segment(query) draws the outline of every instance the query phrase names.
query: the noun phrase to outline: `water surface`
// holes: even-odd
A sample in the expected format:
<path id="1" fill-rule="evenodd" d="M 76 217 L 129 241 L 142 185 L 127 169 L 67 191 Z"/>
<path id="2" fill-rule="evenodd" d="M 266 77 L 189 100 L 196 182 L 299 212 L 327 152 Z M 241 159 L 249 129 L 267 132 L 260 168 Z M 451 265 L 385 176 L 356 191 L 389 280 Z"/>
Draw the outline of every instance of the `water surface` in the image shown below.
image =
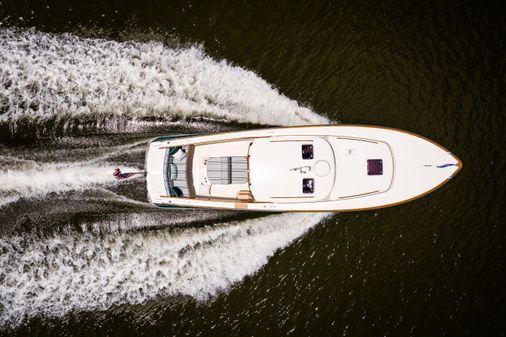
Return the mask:
<path id="1" fill-rule="evenodd" d="M 350 1 L 307 4 L 262 1 L 229 3 L 101 1 L 40 3 L 7 1 L 0 4 L 0 249 L 0 322 L 2 335 L 228 335 L 240 336 L 435 335 L 505 335 L 504 247 L 505 161 L 503 154 L 505 122 L 504 93 L 506 17 L 503 7 L 495 4 L 422 2 L 418 3 Z M 160 134 L 202 133 L 253 128 L 261 126 L 319 124 L 327 122 L 382 125 L 419 133 L 449 148 L 464 162 L 464 168 L 451 182 L 426 197 L 401 206 L 368 212 L 329 214 L 259 214 L 202 210 L 169 212 L 148 206 L 142 177 L 121 184 L 110 179 L 113 167 L 142 168 L 146 141 Z"/>

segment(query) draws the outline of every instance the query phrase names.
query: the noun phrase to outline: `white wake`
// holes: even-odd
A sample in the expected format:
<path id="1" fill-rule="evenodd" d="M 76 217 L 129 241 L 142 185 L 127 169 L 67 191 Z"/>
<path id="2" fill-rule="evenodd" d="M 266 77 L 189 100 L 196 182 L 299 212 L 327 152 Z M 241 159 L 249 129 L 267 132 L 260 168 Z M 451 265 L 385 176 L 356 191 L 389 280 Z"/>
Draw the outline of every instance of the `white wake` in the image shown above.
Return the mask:
<path id="1" fill-rule="evenodd" d="M 211 227 L 195 228 L 174 231 L 162 230 L 147 232 L 114 233 L 103 236 L 96 236 L 90 233 L 82 235 L 58 235 L 45 239 L 26 236 L 11 237 L 7 239 L 0 239 L 0 302 L 3 307 L 0 311 L 0 325 L 18 324 L 36 315 L 61 316 L 75 310 L 104 310 L 114 305 L 139 303 L 161 296 L 185 295 L 202 300 L 226 290 L 233 284 L 258 271 L 276 251 L 285 247 L 320 221 L 326 215 L 311 213 L 272 215 L 258 219 L 216 225 Z"/>
<path id="2" fill-rule="evenodd" d="M 144 122 L 146 116 L 170 120 L 199 117 L 271 125 L 325 124 L 330 121 L 283 95 L 253 72 L 210 57 L 199 47 L 171 48 L 160 43 L 118 42 L 101 39 L 87 39 L 68 34 L 61 35 L 11 29 L 0 29 L 0 122 L 13 123 L 23 118 L 41 119 L 58 118 L 64 120 L 82 116 L 124 116 Z M 93 230 L 82 234 L 55 234 L 46 239 L 28 234 L 0 239 L 0 326 L 19 324 L 36 315 L 61 316 L 75 310 L 104 310 L 114 305 L 140 303 L 158 296 L 186 295 L 201 300 L 217 294 L 262 268 L 276 251 L 285 247 L 320 221 L 326 215 L 301 213 L 275 215 L 252 220 L 219 224 L 212 227 L 142 231 L 103 230 L 105 223 L 85 224 Z M 35 161 L 4 156 L 3 161 L 14 163 L 0 168 L 0 206 L 24 198 L 40 197 L 50 193 L 93 188 L 100 189 L 115 182 L 111 176 L 114 166 L 102 162 L 132 147 L 128 145 L 82 162 L 39 163 Z M 156 227 L 157 219 L 140 215 L 124 217 L 117 225 L 128 228 Z M 188 215 L 188 221 L 200 217 L 208 215 Z"/>
<path id="3" fill-rule="evenodd" d="M 112 175 L 115 167 L 111 165 L 75 164 L 42 164 L 35 168 L 16 170 L 0 170 L 0 207 L 23 198 L 29 198 L 40 197 L 53 192 L 61 193 L 71 191 L 77 191 L 96 186 L 112 185 L 116 182 Z M 137 171 L 137 169 L 133 168 L 124 167 L 125 170 Z"/>
<path id="4" fill-rule="evenodd" d="M 33 31 L 24 31 L 9 29 L 0 29 L 0 81 L 3 88 L 0 92 L 0 121 L 14 121 L 21 117 L 47 118 L 54 117 L 68 118 L 83 115 L 121 115 L 133 117 L 155 116 L 171 118 L 178 117 L 182 118 L 204 116 L 232 121 L 270 125 L 327 124 L 327 119 L 283 95 L 253 72 L 230 64 L 224 60 L 216 60 L 206 55 L 202 47 L 170 48 L 158 42 L 118 42 L 101 39 L 82 38 L 69 34 L 58 35 Z"/>
<path id="5" fill-rule="evenodd" d="M 91 188 L 99 188 L 117 183 L 112 174 L 117 166 L 107 163 L 108 159 L 121 154 L 143 151 L 147 141 L 140 141 L 129 144 L 112 146 L 88 159 L 81 161 L 65 162 L 66 158 L 61 158 L 60 162 L 41 163 L 36 161 L 17 157 L 0 155 L 0 208 L 8 204 L 23 198 L 29 199 L 42 197 L 50 193 L 62 193 L 72 191 L 80 191 Z M 123 172 L 135 172 L 141 170 L 138 168 L 121 165 Z"/>

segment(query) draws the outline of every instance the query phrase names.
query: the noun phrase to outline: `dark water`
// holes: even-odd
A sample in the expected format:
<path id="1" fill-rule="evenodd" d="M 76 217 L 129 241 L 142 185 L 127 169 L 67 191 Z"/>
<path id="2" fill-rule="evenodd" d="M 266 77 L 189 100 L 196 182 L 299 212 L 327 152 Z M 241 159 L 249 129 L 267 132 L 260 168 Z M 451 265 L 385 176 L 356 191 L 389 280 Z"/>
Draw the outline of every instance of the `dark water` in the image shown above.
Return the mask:
<path id="1" fill-rule="evenodd" d="M 1 1 L 0 6 L 0 233 L 0 320 L 2 335 L 48 335 L 329 336 L 500 336 L 506 334 L 505 197 L 505 136 L 506 12 L 502 3 L 458 2 L 349 1 L 306 4 L 279 1 L 200 3 L 109 1 Z M 145 141 L 160 134 L 236 130 L 266 125 L 325 123 L 325 117 L 334 122 L 391 126 L 419 133 L 451 149 L 464 162 L 464 168 L 450 183 L 426 197 L 401 206 L 375 211 L 321 215 L 267 215 L 214 211 L 167 212 L 148 207 L 142 178 L 119 184 L 109 179 L 115 165 L 142 169 Z"/>

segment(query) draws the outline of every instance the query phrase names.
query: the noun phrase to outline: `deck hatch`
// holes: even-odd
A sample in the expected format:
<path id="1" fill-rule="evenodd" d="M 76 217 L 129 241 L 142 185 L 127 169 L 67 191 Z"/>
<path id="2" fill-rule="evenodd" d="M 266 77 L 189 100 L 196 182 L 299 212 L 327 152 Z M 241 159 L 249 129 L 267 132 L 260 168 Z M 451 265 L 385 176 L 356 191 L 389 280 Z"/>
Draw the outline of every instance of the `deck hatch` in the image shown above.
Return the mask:
<path id="1" fill-rule="evenodd" d="M 311 144 L 303 144 L 302 147 L 302 159 L 306 160 L 310 160 L 313 159 L 314 155 L 313 150 L 313 145 Z"/>
<path id="2" fill-rule="evenodd" d="M 314 179 L 312 178 L 304 178 L 303 181 L 302 185 L 303 187 L 303 193 L 306 194 L 314 193 Z"/>
<path id="3" fill-rule="evenodd" d="M 367 162 L 368 175 L 382 175 L 383 173 L 383 163 L 382 159 L 368 159 Z"/>

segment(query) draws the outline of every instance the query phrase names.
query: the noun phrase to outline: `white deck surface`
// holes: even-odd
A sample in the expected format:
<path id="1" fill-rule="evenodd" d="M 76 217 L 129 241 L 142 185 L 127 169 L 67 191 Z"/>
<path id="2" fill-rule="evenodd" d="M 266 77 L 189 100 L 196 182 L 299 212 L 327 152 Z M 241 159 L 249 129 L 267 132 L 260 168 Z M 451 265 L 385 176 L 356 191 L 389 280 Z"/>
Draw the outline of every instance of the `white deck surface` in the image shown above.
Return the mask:
<path id="1" fill-rule="evenodd" d="M 335 160 L 332 148 L 328 141 L 323 137 L 301 136 L 299 137 L 282 137 L 258 139 L 253 142 L 250 152 L 250 175 L 251 191 L 256 201 L 263 202 L 292 203 L 321 201 L 329 199 L 335 180 Z M 314 193 L 307 194 L 303 193 L 302 184 L 303 178 L 314 178 Z M 313 145 L 314 159 L 302 159 L 302 152 L 301 147 L 304 143 Z M 316 162 L 319 166 L 329 168 L 319 175 L 315 168 Z"/>
<path id="2" fill-rule="evenodd" d="M 383 142 L 379 142 L 365 141 L 360 139 L 331 137 L 337 163 L 337 172 L 336 187 L 334 190 L 334 199 L 357 197 L 366 194 L 379 193 L 387 191 L 390 187 L 393 179 L 394 171 L 394 166 L 392 154 L 387 144 Z M 368 175 L 367 168 L 367 159 L 381 159 L 383 164 L 383 175 Z"/>
<path id="3" fill-rule="evenodd" d="M 276 211 L 301 211 L 358 210 L 389 206 L 411 200 L 431 191 L 449 180 L 461 168 L 456 165 L 437 169 L 437 165 L 452 164 L 461 165 L 460 161 L 443 147 L 420 136 L 399 130 L 379 127 L 345 125 L 266 129 L 218 134 L 151 143 L 148 150 L 146 167 L 148 172 L 147 179 L 148 196 L 153 203 L 160 204 L 232 209 Z M 162 171 L 164 150 L 157 150 L 161 147 L 197 144 L 194 161 L 194 180 L 197 192 L 199 185 L 205 185 L 203 170 L 198 166 L 206 156 L 221 156 L 244 155 L 253 140 L 250 152 L 250 184 L 256 202 L 247 203 L 236 200 L 207 200 L 176 198 L 168 198 L 164 192 Z M 272 140 L 286 139 L 311 139 L 315 141 L 315 156 L 321 156 L 330 164 L 332 172 L 322 177 L 314 177 L 317 170 L 317 160 L 313 160 L 310 174 L 291 170 L 295 167 L 306 166 L 305 161 L 296 157 L 300 155 L 300 142 L 296 145 L 290 142 L 272 143 Z M 315 192 L 310 203 L 274 197 L 293 196 L 297 198 L 302 196 L 300 179 L 312 174 L 315 179 Z M 367 176 L 367 159 L 383 159 L 383 176 Z M 247 189 L 247 186 L 229 186 L 216 193 L 233 197 L 238 190 Z M 236 145 L 221 142 L 237 139 Z M 319 165 L 318 170 L 326 171 L 326 165 Z"/>

